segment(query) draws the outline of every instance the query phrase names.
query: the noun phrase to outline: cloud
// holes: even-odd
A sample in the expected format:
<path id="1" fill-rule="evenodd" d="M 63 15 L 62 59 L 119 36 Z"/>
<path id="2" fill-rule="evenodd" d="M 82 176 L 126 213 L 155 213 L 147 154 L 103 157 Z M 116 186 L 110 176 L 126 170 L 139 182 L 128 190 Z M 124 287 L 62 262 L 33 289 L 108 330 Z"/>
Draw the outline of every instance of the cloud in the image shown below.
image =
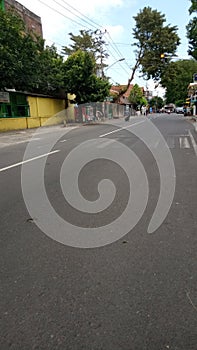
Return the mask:
<path id="1" fill-rule="evenodd" d="M 115 39 L 117 40 L 121 37 L 124 32 L 124 29 L 122 25 L 109 26 L 109 25 L 105 27 L 110 34 L 110 35 L 114 41 Z"/>
<path id="2" fill-rule="evenodd" d="M 58 1 L 50 0 L 46 0 L 30 2 L 29 0 L 18 0 L 30 10 L 41 17 L 42 21 L 44 37 L 45 38 L 58 43 L 65 44 L 68 36 L 67 34 L 71 31 L 76 33 L 80 29 L 96 29 L 97 20 L 99 25 L 105 22 L 109 23 L 111 10 L 125 6 L 125 1 L 121 0 L 91 0 L 85 1 L 77 0 L 73 0 L 72 3 L 68 0 L 56 0 Z M 112 37 L 119 36 L 123 31 L 123 27 L 118 24 L 114 26 L 107 25 L 108 29 Z M 88 21 L 87 16 L 95 22 L 95 24 Z M 73 9 L 76 9 L 80 12 L 77 12 Z"/>
<path id="3" fill-rule="evenodd" d="M 119 53 L 111 40 L 111 39 L 115 42 L 125 42 L 127 27 L 126 29 L 124 19 L 131 9 L 131 7 L 135 4 L 136 0 L 88 0 L 84 1 L 80 0 L 53 0 L 36 0 L 32 1 L 26 0 L 17 0 L 22 4 L 42 18 L 43 35 L 47 45 L 51 45 L 54 43 L 60 54 L 62 47 L 70 44 L 70 37 L 68 33 L 78 34 L 80 29 L 105 29 L 109 32 L 110 36 L 106 35 L 102 38 L 107 42 L 106 48 L 110 56 L 107 62 L 109 65 L 122 57 L 128 58 L 126 53 L 119 46 Z M 128 68 L 125 61 L 115 67 L 120 78 L 126 80 L 128 79 Z M 121 70 L 121 66 L 125 66 L 124 70 Z M 79 12 L 75 12 L 76 8 Z M 112 73 L 116 73 L 115 69 Z M 124 74 L 126 78 L 122 78 Z"/>

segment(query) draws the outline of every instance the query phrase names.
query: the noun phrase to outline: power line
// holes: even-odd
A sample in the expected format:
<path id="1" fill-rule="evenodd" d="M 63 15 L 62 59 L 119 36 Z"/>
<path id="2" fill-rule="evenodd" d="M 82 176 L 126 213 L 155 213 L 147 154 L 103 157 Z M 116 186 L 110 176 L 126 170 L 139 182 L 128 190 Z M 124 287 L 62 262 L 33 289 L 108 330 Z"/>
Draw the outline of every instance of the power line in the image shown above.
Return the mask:
<path id="1" fill-rule="evenodd" d="M 56 0 L 53 0 L 53 1 L 67 11 L 72 14 L 76 17 L 80 19 L 82 21 L 88 24 L 88 25 L 92 25 L 90 22 L 82 18 L 78 15 L 74 13 L 74 12 L 67 8 Z M 72 8 L 77 12 L 78 12 L 76 9 L 75 10 L 73 6 Z M 71 7 L 70 5 L 69 7 Z M 96 26 L 95 28 L 97 28 Z"/>
<path id="2" fill-rule="evenodd" d="M 87 16 L 78 10 L 68 3 L 66 1 L 62 0 L 61 1 L 74 10 L 82 16 L 86 18 L 87 20 L 88 18 L 88 21 L 92 22 L 96 27 L 97 28 L 99 27 L 103 29 L 101 25 L 97 23 L 93 20 L 91 19 Z"/>
<path id="3" fill-rule="evenodd" d="M 73 9 L 74 11 L 78 13 L 83 17 L 87 19 L 88 20 L 85 20 L 79 16 L 75 14 L 67 8 L 61 4 L 56 0 L 52 0 L 56 3 L 60 5 L 60 6 L 76 16 L 77 17 L 84 21 L 86 23 L 91 24 L 94 28 L 98 29 L 96 28 L 98 27 L 102 28 L 102 26 L 89 18 L 89 17 L 84 14 L 71 5 L 66 1 L 64 0 L 60 0 L 69 7 Z M 108 41 L 109 45 L 111 45 L 113 50 L 122 58 L 123 56 L 122 54 L 116 45 L 113 41 L 109 32 L 107 30 L 106 32 L 108 35 L 111 42 Z M 124 65 L 125 63 L 130 70 L 130 67 L 127 62 L 124 62 Z M 96 24 L 96 27 L 95 26 Z"/>
<path id="4" fill-rule="evenodd" d="M 69 19 L 71 22 L 72 20 L 72 22 L 84 27 L 85 28 L 89 29 L 88 27 L 76 21 L 65 15 L 61 12 L 55 9 L 49 5 L 45 3 L 41 0 L 36 0 L 38 1 L 44 5 L 52 10 L 65 18 Z"/>
<path id="5" fill-rule="evenodd" d="M 56 0 L 53 0 L 54 2 L 66 10 L 70 13 L 77 17 L 81 20 L 88 24 L 88 25 L 93 27 L 96 28 L 95 25 L 98 27 L 102 28 L 102 26 L 94 21 L 93 21 L 81 12 L 77 10 L 77 9 L 70 5 L 65 1 L 61 0 L 75 11 L 79 13 L 82 17 L 84 17 L 88 19 L 88 21 L 85 20 L 71 11 L 67 8 L 61 4 Z M 74 23 L 87 29 L 90 30 L 90 28 L 83 24 L 71 18 L 59 11 L 53 7 L 47 4 L 41 0 L 37 0 L 41 3 L 48 8 Z M 108 35 L 109 36 L 108 43 L 118 56 L 122 58 L 123 56 L 111 37 L 110 33 L 107 31 L 105 31 Z M 129 74 L 123 66 L 119 63 L 124 71 L 129 75 Z M 124 61 L 124 64 L 126 64 L 130 70 L 130 67 L 127 62 Z M 111 53 L 109 54 L 117 60 L 117 58 Z M 110 52 L 108 48 L 107 48 L 109 52 Z M 93 25 L 91 24 L 92 22 L 93 24 Z"/>
<path id="6" fill-rule="evenodd" d="M 64 3 L 78 13 L 82 16 L 88 19 L 89 22 L 93 23 L 94 28 L 96 24 L 97 28 L 98 27 L 102 28 L 102 26 L 94 21 L 92 20 L 87 16 L 81 12 L 64 0 L 60 0 Z M 112 47 L 115 52 L 122 58 L 123 56 L 122 54 L 116 45 L 116 43 L 114 43 L 112 38 L 111 37 L 110 33 L 107 30 L 106 32 L 108 35 L 111 42 L 111 44 L 109 41 L 109 43 Z M 123 62 L 127 65 L 128 68 L 130 68 L 130 67 L 127 62 Z M 55 0 L 53 1 L 57 2 Z"/>
<path id="7" fill-rule="evenodd" d="M 111 37 L 110 33 L 107 31 L 107 33 L 109 37 L 109 38 L 111 41 L 114 48 L 115 52 L 117 52 L 117 54 L 121 57 L 123 57 L 122 53 L 120 51 L 117 46 L 114 42 L 112 38 Z M 130 70 L 130 67 L 126 61 L 123 62 L 127 65 L 127 66 Z"/>
<path id="8" fill-rule="evenodd" d="M 132 45 L 127 43 L 123 43 L 117 42 L 116 44 L 114 41 L 114 44 L 119 45 L 130 46 Z"/>

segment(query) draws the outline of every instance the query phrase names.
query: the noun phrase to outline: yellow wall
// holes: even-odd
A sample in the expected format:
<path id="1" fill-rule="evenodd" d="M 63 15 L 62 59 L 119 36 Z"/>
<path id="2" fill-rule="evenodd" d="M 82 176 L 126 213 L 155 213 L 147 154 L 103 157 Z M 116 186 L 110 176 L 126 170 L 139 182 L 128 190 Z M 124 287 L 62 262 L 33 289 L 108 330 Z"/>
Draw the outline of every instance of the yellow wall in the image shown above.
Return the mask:
<path id="1" fill-rule="evenodd" d="M 28 98 L 27 98 L 30 109 L 30 116 L 33 117 L 51 117 L 58 113 L 59 112 L 65 109 L 65 101 L 60 99 L 47 98 L 39 97 L 28 96 Z"/>
<path id="2" fill-rule="evenodd" d="M 31 128 L 37 128 L 41 126 L 47 126 L 52 125 L 63 124 L 66 120 L 70 120 L 74 119 L 74 105 L 71 105 L 66 111 L 65 106 L 65 100 L 49 98 L 38 97 L 28 96 L 27 98 L 29 106 L 30 112 L 30 117 L 25 118 L 0 118 L 0 132 L 3 131 L 15 130 Z"/>
<path id="3" fill-rule="evenodd" d="M 27 118 L 27 128 L 37 128 L 41 126 L 40 119 L 41 118 L 37 118 L 29 117 L 31 118 Z"/>
<path id="4" fill-rule="evenodd" d="M 27 127 L 27 118 L 0 118 L 0 132 L 3 131 L 18 130 L 22 129 L 26 129 Z"/>

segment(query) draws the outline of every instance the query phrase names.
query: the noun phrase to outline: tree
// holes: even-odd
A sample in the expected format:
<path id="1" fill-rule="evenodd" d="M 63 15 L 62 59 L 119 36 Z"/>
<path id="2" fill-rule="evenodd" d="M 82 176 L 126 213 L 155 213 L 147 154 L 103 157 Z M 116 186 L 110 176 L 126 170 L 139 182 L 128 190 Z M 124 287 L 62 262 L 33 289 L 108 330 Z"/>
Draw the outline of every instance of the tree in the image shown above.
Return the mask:
<path id="1" fill-rule="evenodd" d="M 106 32 L 103 33 L 99 30 L 93 31 L 95 32 L 88 30 L 80 30 L 80 34 L 78 35 L 74 35 L 73 33 L 69 33 L 70 39 L 72 43 L 68 46 L 63 47 L 63 53 L 64 53 L 69 56 L 75 53 L 79 50 L 90 53 L 90 54 L 95 61 L 96 62 L 95 69 L 95 73 L 103 78 L 104 78 L 104 68 L 108 66 L 104 63 L 105 58 L 109 56 L 106 51 L 104 47 L 105 45 L 105 41 L 103 40 L 103 36 Z"/>
<path id="2" fill-rule="evenodd" d="M 76 95 L 76 103 L 80 104 L 88 102 L 92 102 L 103 101 L 109 93 L 110 85 L 108 80 L 99 78 L 94 74 L 95 68 L 95 62 L 92 57 L 88 52 L 84 52 L 79 50 L 71 55 L 64 63 L 64 84 L 66 91 Z"/>
<path id="3" fill-rule="evenodd" d="M 192 56 L 193 58 L 197 59 L 197 17 L 195 16 L 194 18 L 190 20 L 189 24 L 186 26 L 187 32 L 187 37 L 189 40 L 189 47 L 188 54 Z M 197 0 L 191 0 L 191 5 L 189 9 L 189 11 L 190 15 L 197 12 Z"/>
<path id="4" fill-rule="evenodd" d="M 12 13 L 6 13 L 0 9 L 0 78 L 1 76 L 0 83 L 0 89 L 4 89 L 6 87 L 10 88 L 14 88 L 17 84 L 18 80 L 18 76 L 20 73 L 22 65 L 21 62 L 21 49 L 23 41 L 23 33 L 25 29 L 24 24 L 20 18 L 16 16 Z"/>
<path id="5" fill-rule="evenodd" d="M 179 60 L 175 62 L 171 62 L 168 66 L 165 73 L 161 78 L 161 83 L 164 88 L 166 88 L 166 102 L 169 103 L 173 103 L 177 104 L 180 100 L 184 101 L 186 100 L 188 91 L 187 90 L 189 84 L 193 79 L 193 74 L 197 72 L 197 63 L 196 61 L 192 59 L 191 60 L 187 59 L 189 60 Z"/>
<path id="6" fill-rule="evenodd" d="M 135 110 L 136 108 L 137 110 L 137 107 L 142 105 L 145 104 L 145 106 L 147 102 L 143 95 L 142 89 L 140 88 L 138 84 L 135 84 L 132 89 L 128 98 L 129 100 L 132 104 Z"/>
<path id="7" fill-rule="evenodd" d="M 189 13 L 191 14 L 197 11 L 197 0 L 191 0 L 191 5 L 189 9 Z"/>
<path id="8" fill-rule="evenodd" d="M 45 48 L 45 43 L 43 39 L 29 33 L 25 32 L 25 27 L 24 23 L 20 17 L 11 11 L 5 12 L 0 9 L 0 74 L 1 78 L 0 83 L 0 89 L 11 88 L 15 88 L 16 90 L 55 94 L 59 89 L 63 87 L 63 58 L 57 54 L 57 49 L 53 46 Z"/>
<path id="9" fill-rule="evenodd" d="M 58 54 L 56 48 L 53 44 L 52 46 L 48 46 L 40 51 L 38 59 L 38 72 L 39 74 L 37 78 L 36 86 L 36 90 L 41 92 L 44 93 L 51 94 L 53 95 L 59 93 L 60 89 L 64 89 L 64 70 L 63 57 Z"/>
<path id="10" fill-rule="evenodd" d="M 164 102 L 162 98 L 158 96 L 154 96 L 149 102 L 150 107 L 152 107 L 156 109 L 156 110 L 160 109 L 164 106 Z"/>
<path id="11" fill-rule="evenodd" d="M 72 43 L 70 46 L 64 46 L 63 49 L 63 53 L 64 53 L 69 56 L 78 51 L 79 50 L 86 52 L 92 52 L 94 57 L 96 50 L 94 39 L 92 35 L 92 31 L 88 30 L 79 30 L 80 34 L 78 35 L 74 35 L 73 33 L 69 33 L 70 39 Z"/>
<path id="12" fill-rule="evenodd" d="M 135 54 L 136 52 L 136 61 L 134 67 L 133 67 L 131 76 L 128 81 L 127 89 L 133 80 L 136 72 L 139 68 L 143 76 L 147 79 L 152 78 L 156 80 L 160 79 L 161 75 L 166 68 L 167 64 L 161 60 L 161 54 L 164 53 L 168 56 L 167 61 L 169 62 L 172 56 L 174 56 L 178 45 L 180 44 L 180 39 L 177 33 L 177 26 L 164 25 L 166 21 L 165 15 L 160 12 L 156 10 L 152 10 L 150 7 L 146 7 L 137 14 L 134 18 L 136 23 L 135 28 L 133 28 L 133 36 L 135 41 L 133 45 L 136 47 Z"/>

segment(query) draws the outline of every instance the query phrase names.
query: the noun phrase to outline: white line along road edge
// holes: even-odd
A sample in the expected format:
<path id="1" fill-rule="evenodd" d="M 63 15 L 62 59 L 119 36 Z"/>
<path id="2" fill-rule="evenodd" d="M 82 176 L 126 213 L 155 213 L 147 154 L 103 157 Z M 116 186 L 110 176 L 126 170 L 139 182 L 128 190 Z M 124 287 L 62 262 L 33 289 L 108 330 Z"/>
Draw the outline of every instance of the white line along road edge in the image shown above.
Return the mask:
<path id="1" fill-rule="evenodd" d="M 12 168 L 17 167 L 21 165 L 25 164 L 38 159 L 49 156 L 50 155 L 60 152 L 60 150 L 56 150 L 51 152 L 35 157 L 21 162 L 16 163 L 6 167 L 0 169 L 0 173 L 1 172 L 8 170 Z"/>

